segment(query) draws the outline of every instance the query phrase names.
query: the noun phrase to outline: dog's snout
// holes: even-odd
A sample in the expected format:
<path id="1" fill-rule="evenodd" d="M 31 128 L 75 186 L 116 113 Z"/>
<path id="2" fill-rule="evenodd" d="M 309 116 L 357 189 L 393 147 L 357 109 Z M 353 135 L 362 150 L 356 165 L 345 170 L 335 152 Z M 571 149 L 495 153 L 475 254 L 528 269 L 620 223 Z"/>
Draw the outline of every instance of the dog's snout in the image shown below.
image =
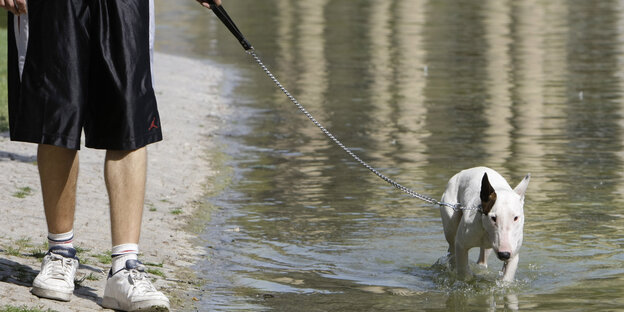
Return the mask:
<path id="1" fill-rule="evenodd" d="M 498 252 L 497 255 L 499 259 L 504 261 L 505 260 L 509 260 L 511 255 L 510 252 Z"/>

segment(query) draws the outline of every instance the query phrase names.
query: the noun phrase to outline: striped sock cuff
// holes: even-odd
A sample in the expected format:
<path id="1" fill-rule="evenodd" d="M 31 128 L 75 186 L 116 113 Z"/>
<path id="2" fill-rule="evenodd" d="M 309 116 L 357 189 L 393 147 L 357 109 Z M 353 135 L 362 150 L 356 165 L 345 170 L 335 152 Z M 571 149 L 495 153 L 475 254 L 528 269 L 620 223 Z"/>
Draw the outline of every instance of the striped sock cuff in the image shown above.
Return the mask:
<path id="1" fill-rule="evenodd" d="M 111 255 L 112 257 L 116 257 L 129 254 L 134 254 L 138 255 L 139 251 L 138 250 L 138 244 L 133 244 L 127 243 L 129 244 L 123 244 L 117 245 L 112 247 L 112 251 Z"/>
<path id="2" fill-rule="evenodd" d="M 73 248 L 73 241 L 74 235 L 73 230 L 70 230 L 69 232 L 57 234 L 52 233 L 48 232 L 48 243 L 50 248 L 56 246 L 68 247 Z"/>
<path id="3" fill-rule="evenodd" d="M 138 260 L 138 244 L 121 244 L 112 247 L 112 251 L 111 256 L 112 258 L 111 271 L 113 274 L 125 268 L 128 260 Z"/>

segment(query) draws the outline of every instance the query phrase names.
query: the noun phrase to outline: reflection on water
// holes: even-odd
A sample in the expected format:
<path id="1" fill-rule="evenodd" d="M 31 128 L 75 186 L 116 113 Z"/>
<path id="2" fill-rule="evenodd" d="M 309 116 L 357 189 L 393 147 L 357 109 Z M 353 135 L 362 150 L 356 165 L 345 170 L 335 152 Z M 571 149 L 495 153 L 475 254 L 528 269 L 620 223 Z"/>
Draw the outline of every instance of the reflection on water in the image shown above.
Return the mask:
<path id="1" fill-rule="evenodd" d="M 200 302 L 205 310 L 247 309 L 288 311 L 437 310 L 533 309 L 540 310 L 615 310 L 624 308 L 624 280 L 623 163 L 624 99 L 624 6 L 621 1 L 501 0 L 444 2 L 427 0 L 355 1 L 308 0 L 226 1 L 227 10 L 277 77 L 324 125 L 365 160 L 408 187 L 439 198 L 449 178 L 459 170 L 478 165 L 494 167 L 514 185 L 529 171 L 533 177 L 527 193 L 525 235 L 515 284 L 503 287 L 496 282 L 501 263 L 492 256 L 489 269 L 480 271 L 477 283 L 456 283 L 447 271 L 432 265 L 447 251 L 437 209 L 396 191 L 339 150 L 277 90 L 218 21 L 193 3 L 157 0 L 159 50 L 212 59 L 232 68 L 228 83 L 237 87 L 224 91 L 237 113 L 222 132 L 224 151 L 230 155 L 234 174 L 231 188 L 210 201 L 219 207 L 204 234 L 211 257 L 198 268 L 209 280 Z"/>

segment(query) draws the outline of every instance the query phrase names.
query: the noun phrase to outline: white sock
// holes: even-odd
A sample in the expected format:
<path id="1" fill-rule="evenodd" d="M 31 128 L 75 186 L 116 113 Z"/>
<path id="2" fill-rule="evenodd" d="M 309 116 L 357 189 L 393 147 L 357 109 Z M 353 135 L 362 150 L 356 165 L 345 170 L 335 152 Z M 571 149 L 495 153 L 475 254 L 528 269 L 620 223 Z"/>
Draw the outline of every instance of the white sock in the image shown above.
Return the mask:
<path id="1" fill-rule="evenodd" d="M 56 234 L 48 232 L 48 240 L 49 248 L 56 247 L 54 246 L 59 246 L 67 248 L 73 248 L 73 238 L 74 236 L 73 229 L 68 232 L 64 233 Z"/>
<path id="2" fill-rule="evenodd" d="M 113 246 L 111 255 L 112 259 L 112 270 L 113 274 L 124 268 L 127 260 L 138 260 L 138 244 L 120 244 L 122 245 Z"/>

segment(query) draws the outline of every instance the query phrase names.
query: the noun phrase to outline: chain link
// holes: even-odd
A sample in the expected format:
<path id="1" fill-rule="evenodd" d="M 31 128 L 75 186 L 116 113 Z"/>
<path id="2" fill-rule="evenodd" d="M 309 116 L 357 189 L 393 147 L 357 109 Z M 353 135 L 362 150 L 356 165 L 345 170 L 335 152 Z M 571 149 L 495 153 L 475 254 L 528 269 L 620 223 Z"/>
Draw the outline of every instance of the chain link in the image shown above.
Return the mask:
<path id="1" fill-rule="evenodd" d="M 463 207 L 460 203 L 454 204 L 446 203 L 438 201 L 428 196 L 420 194 L 402 185 L 381 173 L 364 161 L 354 153 L 324 127 L 297 101 L 295 97 L 290 94 L 264 64 L 252 48 L 252 50 L 245 51 L 252 56 L 262 69 L 277 86 L 292 102 L 305 116 L 309 119 L 329 138 L 349 155 L 363 166 L 382 179 L 396 188 L 416 198 L 435 205 L 448 207 L 457 210 L 476 210 L 479 208 L 469 208 Z"/>

